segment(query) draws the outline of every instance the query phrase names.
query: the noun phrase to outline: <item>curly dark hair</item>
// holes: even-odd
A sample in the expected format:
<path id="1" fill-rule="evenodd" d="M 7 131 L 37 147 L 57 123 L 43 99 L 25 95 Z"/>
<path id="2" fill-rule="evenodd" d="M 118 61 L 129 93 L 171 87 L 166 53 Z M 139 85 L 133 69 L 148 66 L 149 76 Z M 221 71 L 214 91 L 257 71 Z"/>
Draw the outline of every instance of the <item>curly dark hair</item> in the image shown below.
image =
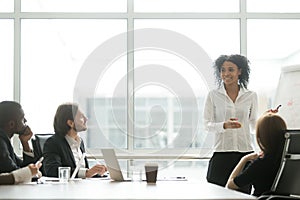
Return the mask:
<path id="1" fill-rule="evenodd" d="M 237 54 L 232 54 L 234 55 L 222 55 L 218 57 L 215 61 L 213 65 L 213 67 L 215 70 L 214 75 L 215 73 L 216 82 L 218 86 L 219 87 L 220 87 L 222 82 L 222 78 L 220 76 L 221 68 L 224 62 L 227 61 L 234 63 L 236 66 L 237 64 L 238 69 L 241 69 L 241 75 L 239 75 L 239 82 L 241 86 L 247 89 L 248 81 L 249 83 L 250 65 L 249 67 L 250 62 L 249 61 L 245 56 Z"/>

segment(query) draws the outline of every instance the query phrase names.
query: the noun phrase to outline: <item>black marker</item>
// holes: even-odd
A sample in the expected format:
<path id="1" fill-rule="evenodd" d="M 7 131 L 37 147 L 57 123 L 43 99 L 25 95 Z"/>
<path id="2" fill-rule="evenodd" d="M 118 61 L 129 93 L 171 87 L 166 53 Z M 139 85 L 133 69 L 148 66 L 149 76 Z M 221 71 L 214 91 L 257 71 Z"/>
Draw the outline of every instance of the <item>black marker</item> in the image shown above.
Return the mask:
<path id="1" fill-rule="evenodd" d="M 281 104 L 277 106 L 276 110 L 278 111 L 278 110 L 282 105 Z"/>

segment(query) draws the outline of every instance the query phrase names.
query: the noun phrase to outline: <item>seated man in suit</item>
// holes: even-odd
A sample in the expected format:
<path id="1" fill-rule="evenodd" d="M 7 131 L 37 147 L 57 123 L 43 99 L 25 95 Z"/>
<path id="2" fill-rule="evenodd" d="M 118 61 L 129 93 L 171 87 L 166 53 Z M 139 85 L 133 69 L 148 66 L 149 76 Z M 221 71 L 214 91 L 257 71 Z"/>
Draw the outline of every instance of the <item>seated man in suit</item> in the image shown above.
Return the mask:
<path id="1" fill-rule="evenodd" d="M 44 169 L 46 176 L 53 177 L 58 177 L 58 168 L 62 166 L 67 167 L 71 167 L 71 174 L 75 169 L 77 163 L 81 160 L 83 161 L 80 164 L 80 168 L 76 176 L 80 178 L 87 178 L 99 175 L 103 175 L 107 171 L 106 166 L 99 164 L 89 168 L 88 162 L 86 157 L 83 159 L 80 159 L 85 151 L 84 143 L 80 137 L 79 138 L 78 132 L 87 130 L 87 126 L 86 124 L 87 120 L 86 116 L 82 113 L 77 104 L 70 103 L 68 104 L 63 104 L 59 106 L 56 112 L 54 120 L 54 128 L 55 134 L 46 141 L 44 147 L 43 155 L 45 159 L 43 163 Z"/>
<path id="2" fill-rule="evenodd" d="M 38 158 L 35 158 L 32 150 L 29 145 L 29 141 L 33 134 L 30 128 L 26 124 L 27 121 L 24 116 L 24 112 L 20 104 L 16 102 L 12 101 L 4 101 L 0 103 L 0 164 L 0 173 L 4 173 L 11 172 L 22 167 L 24 167 L 31 163 L 35 162 Z M 23 148 L 23 160 L 18 157 L 14 152 L 14 150 L 10 140 L 14 134 L 18 134 L 21 143 Z"/>
<path id="3" fill-rule="evenodd" d="M 39 168 L 40 168 L 42 164 L 40 163 L 36 165 L 34 164 L 30 164 L 26 167 L 20 168 L 11 172 L 12 173 L 4 173 L 0 174 L 0 185 L 8 185 L 21 183 L 26 182 L 30 182 L 32 178 L 36 176 L 40 176 Z"/>

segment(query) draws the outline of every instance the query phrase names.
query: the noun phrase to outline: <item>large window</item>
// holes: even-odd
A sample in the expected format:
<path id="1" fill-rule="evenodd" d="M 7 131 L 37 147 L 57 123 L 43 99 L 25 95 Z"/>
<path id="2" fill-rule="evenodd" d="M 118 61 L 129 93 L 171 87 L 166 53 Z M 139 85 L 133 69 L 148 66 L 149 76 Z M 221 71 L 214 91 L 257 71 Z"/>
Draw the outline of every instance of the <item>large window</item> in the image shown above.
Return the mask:
<path id="1" fill-rule="evenodd" d="M 202 148 L 205 142 L 210 141 L 203 128 L 203 122 L 202 118 L 203 104 L 208 90 L 212 88 L 207 85 L 208 79 L 214 79 L 213 73 L 203 66 L 210 65 L 213 59 L 224 52 L 239 53 L 239 24 L 238 20 L 188 19 L 141 19 L 135 21 L 135 27 L 137 30 L 135 36 L 135 54 L 134 58 L 135 70 L 135 135 L 134 147 L 138 149 L 146 148 L 157 149 L 167 149 L 182 148 L 182 150 L 193 148 Z M 153 41 L 145 46 L 139 45 L 140 41 L 147 37 L 147 41 Z M 201 61 L 197 62 L 192 59 L 192 56 L 201 57 Z M 144 33 L 140 34 L 139 29 L 145 29 Z M 156 40 L 161 41 L 156 44 Z M 198 44 L 198 48 L 193 47 Z M 220 31 L 224 29 L 229 31 Z M 156 35 L 160 35 L 158 39 Z M 157 31 L 150 30 L 157 29 Z"/>
<path id="2" fill-rule="evenodd" d="M 62 13 L 69 12 L 126 12 L 126 9 L 127 5 L 125 0 L 108 0 L 110 1 L 104 0 L 25 0 L 27 1 L 22 1 L 21 8 L 23 12 L 64 12 Z"/>
<path id="3" fill-rule="evenodd" d="M 251 78 L 249 86 L 259 93 L 261 111 L 266 108 L 273 106 L 274 99 L 282 67 L 300 64 L 300 47 L 297 45 L 300 41 L 298 36 L 300 33 L 300 20 L 280 19 L 252 19 L 248 21 L 248 57 L 251 61 L 252 72 L 251 73 Z"/>
<path id="4" fill-rule="evenodd" d="M 219 12 L 239 12 L 239 5 L 238 0 L 225 0 L 227 1 L 221 0 L 166 0 L 134 0 L 134 10 L 137 12 L 173 12 L 177 13 L 184 12 L 196 12 L 200 13 Z"/>
<path id="5" fill-rule="evenodd" d="M 13 12 L 14 8 L 14 1 L 10 0 L 0 0 L 0 12 Z"/>
<path id="6" fill-rule="evenodd" d="M 300 64 L 299 48 L 300 18 L 298 0 L 150 0 L 14 0 L 0 0 L 0 69 L 2 76 L 0 83 L 0 99 L 20 101 L 25 111 L 28 122 L 34 133 L 46 133 L 53 132 L 53 119 L 57 106 L 63 102 L 77 101 L 88 117 L 88 131 L 81 134 L 89 150 L 96 152 L 98 148 L 111 147 L 135 153 L 154 153 L 171 152 L 192 153 L 197 156 L 212 150 L 212 138 L 203 131 L 202 119 L 204 99 L 208 91 L 215 87 L 211 64 L 220 54 L 245 54 L 251 62 L 251 75 L 248 88 L 255 91 L 259 94 L 259 114 L 274 106 L 274 98 L 282 66 Z"/>
<path id="7" fill-rule="evenodd" d="M 7 19 L 0 19 L 0 51 L 0 71 L 1 75 L 0 84 L 0 101 L 7 100 L 13 100 L 13 78 L 14 76 L 13 71 L 14 67 L 13 62 L 13 57 L 14 43 L 13 38 L 14 34 L 13 25 L 13 20 Z"/>
<path id="8" fill-rule="evenodd" d="M 126 32 L 126 20 L 83 19 L 22 19 L 21 56 L 22 56 L 21 63 L 22 74 L 21 83 L 21 101 L 25 109 L 28 122 L 32 127 L 33 131 L 39 133 L 46 133 L 53 132 L 52 122 L 57 106 L 62 103 L 75 101 L 81 103 L 81 107 L 85 110 L 87 106 L 87 100 L 91 98 L 103 97 L 109 95 L 113 87 L 113 81 L 117 78 L 116 73 L 105 73 L 105 78 L 99 73 L 96 81 L 90 83 L 93 74 L 97 73 L 94 69 L 94 65 L 101 67 L 101 60 L 105 60 L 97 50 L 101 44 L 112 36 L 122 32 Z M 126 72 L 126 58 L 118 62 L 111 63 L 111 67 L 116 72 Z M 91 54 L 94 54 L 98 52 L 98 63 L 92 63 L 91 66 L 84 66 L 90 61 Z M 81 77 L 82 71 L 87 68 L 91 71 L 87 76 Z M 94 94 L 87 94 L 88 88 L 95 87 Z M 121 45 L 126 46 L 125 37 Z M 84 82 L 78 86 L 77 82 Z M 102 113 L 99 109 L 98 114 Z"/>
<path id="9" fill-rule="evenodd" d="M 299 13 L 300 11 L 300 2 L 297 0 L 248 0 L 247 3 L 247 11 L 250 12 L 260 12 L 265 13 L 263 12 L 270 13 Z"/>

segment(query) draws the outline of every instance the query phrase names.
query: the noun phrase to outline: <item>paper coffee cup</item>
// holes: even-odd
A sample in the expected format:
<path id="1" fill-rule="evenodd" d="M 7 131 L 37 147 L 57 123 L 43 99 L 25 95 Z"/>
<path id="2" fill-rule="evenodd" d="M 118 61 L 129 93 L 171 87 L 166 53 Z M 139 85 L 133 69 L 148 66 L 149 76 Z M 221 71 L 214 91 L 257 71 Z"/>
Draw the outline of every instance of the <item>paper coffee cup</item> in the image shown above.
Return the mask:
<path id="1" fill-rule="evenodd" d="M 156 183 L 157 177 L 158 168 L 158 164 L 154 163 L 146 163 L 145 166 L 146 179 L 147 183 Z"/>

